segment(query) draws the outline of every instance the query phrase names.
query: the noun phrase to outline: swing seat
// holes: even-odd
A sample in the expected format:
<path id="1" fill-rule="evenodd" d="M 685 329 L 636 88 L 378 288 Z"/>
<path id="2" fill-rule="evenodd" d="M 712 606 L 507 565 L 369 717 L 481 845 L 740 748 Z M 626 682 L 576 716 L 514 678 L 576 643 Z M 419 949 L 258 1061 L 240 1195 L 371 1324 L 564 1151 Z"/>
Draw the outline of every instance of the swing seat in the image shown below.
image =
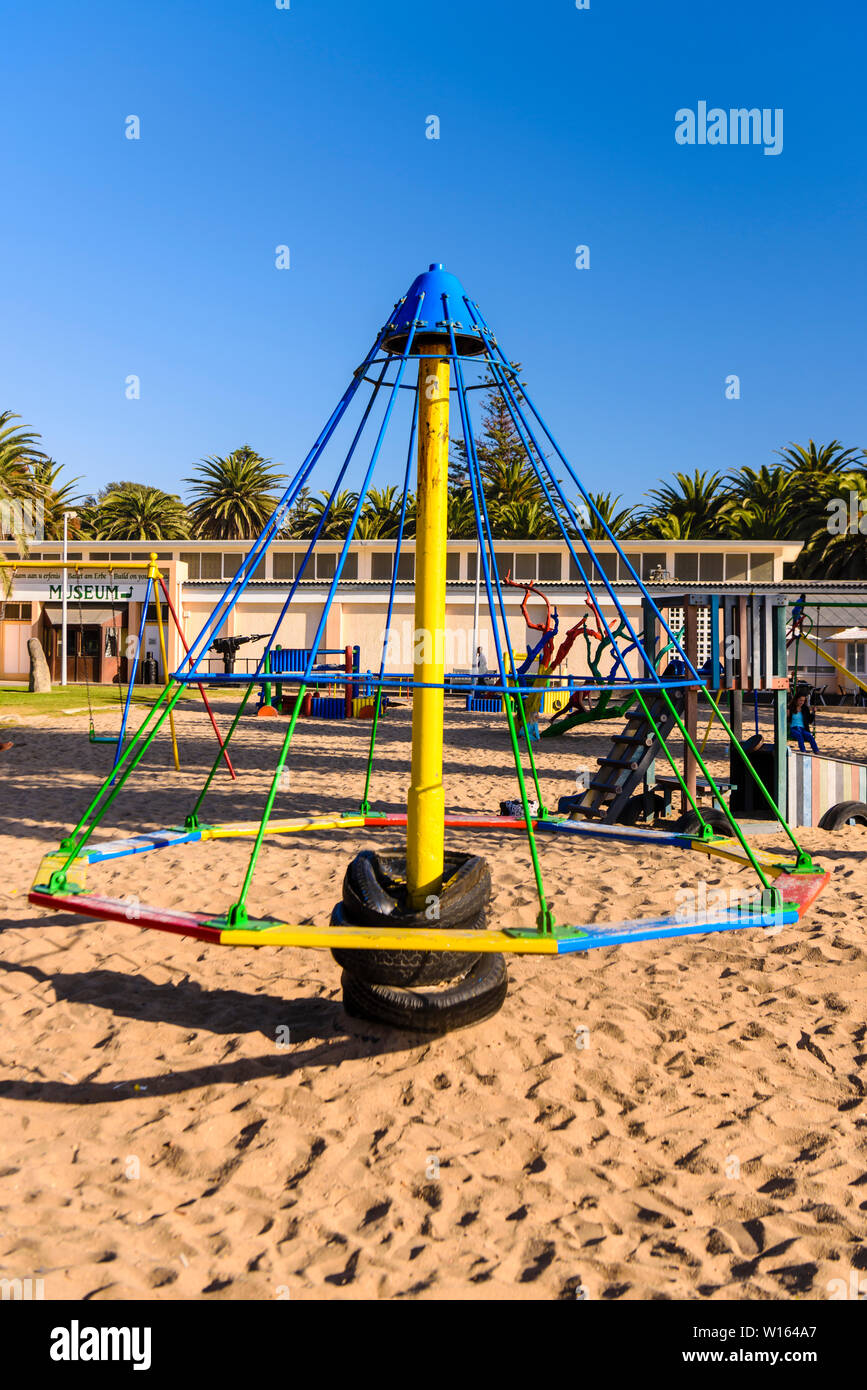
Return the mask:
<path id="1" fill-rule="evenodd" d="M 89 742 L 92 744 L 111 744 L 113 745 L 117 743 L 117 737 L 112 735 L 97 735 L 93 727 L 89 729 Z"/>

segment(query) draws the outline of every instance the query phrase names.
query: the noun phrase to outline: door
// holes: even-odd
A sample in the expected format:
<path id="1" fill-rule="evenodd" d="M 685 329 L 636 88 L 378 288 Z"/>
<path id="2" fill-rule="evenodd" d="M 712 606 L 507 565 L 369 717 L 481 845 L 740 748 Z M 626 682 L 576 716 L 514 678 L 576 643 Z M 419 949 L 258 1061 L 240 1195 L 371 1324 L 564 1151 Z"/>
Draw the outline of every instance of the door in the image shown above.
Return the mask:
<path id="1" fill-rule="evenodd" d="M 22 624 L 6 621 L 4 625 L 2 668 L 6 679 L 25 679 L 29 673 L 29 656 L 27 645 L 32 629 L 30 624 Z"/>
<path id="2" fill-rule="evenodd" d="M 98 683 L 101 660 L 101 627 L 94 625 L 87 625 L 78 629 L 79 642 L 77 657 L 76 673 L 73 679 L 79 681 L 84 681 L 90 684 Z"/>

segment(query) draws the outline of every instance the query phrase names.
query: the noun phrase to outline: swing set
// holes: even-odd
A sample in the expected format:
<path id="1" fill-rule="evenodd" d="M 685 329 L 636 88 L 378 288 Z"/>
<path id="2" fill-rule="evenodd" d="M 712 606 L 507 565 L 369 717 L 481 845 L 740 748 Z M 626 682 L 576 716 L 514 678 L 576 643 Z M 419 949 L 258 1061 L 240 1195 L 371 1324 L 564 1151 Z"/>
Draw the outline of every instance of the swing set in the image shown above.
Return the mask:
<path id="1" fill-rule="evenodd" d="M 122 692 L 120 640 L 118 640 L 118 689 L 121 717 L 118 735 L 96 733 L 91 687 L 86 661 L 83 667 L 89 720 L 88 739 L 91 744 L 110 744 L 116 747 L 112 767 L 116 770 L 124 753 L 133 691 L 139 668 L 149 608 L 152 602 L 156 612 L 159 646 L 164 672 L 168 673 L 169 667 L 162 607 L 164 601 L 186 655 L 189 648 L 167 586 L 158 568 L 158 556 L 152 552 L 147 561 L 32 561 L 0 558 L 0 566 L 5 582 L 11 586 L 18 570 L 61 569 L 65 574 L 80 575 L 87 571 L 106 572 L 140 570 L 146 571 L 146 585 L 141 604 L 141 615 L 137 637 L 128 643 L 127 657 L 132 660 L 125 697 Z M 234 780 L 236 775 L 221 735 L 203 684 L 199 682 L 197 686 L 216 736 L 228 770 Z M 176 770 L 180 770 L 180 759 L 173 711 L 169 716 L 173 757 Z M 76 600 L 80 628 L 86 627 L 80 592 Z"/>

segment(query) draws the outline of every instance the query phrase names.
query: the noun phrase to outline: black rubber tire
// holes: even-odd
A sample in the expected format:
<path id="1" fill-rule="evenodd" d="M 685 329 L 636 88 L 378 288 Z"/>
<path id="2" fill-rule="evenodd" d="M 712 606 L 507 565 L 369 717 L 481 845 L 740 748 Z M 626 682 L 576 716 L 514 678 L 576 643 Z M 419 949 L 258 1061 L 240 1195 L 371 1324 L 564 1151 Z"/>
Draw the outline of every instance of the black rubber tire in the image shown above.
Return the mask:
<path id="1" fill-rule="evenodd" d="M 421 928 L 433 925 L 424 911 L 406 907 L 405 861 L 380 855 L 373 851 L 363 851 L 349 864 L 344 879 L 342 904 L 335 908 L 331 923 L 342 921 L 353 925 Z M 396 986 L 431 985 L 462 979 L 478 960 L 478 952 L 383 950 L 363 950 L 340 948 L 331 951 L 335 961 L 365 983 Z M 448 852 L 445 856 L 445 877 L 439 903 L 439 915 L 433 924 L 445 930 L 459 928 L 484 930 L 491 887 L 490 873 L 485 862 L 477 857 Z"/>
<path id="2" fill-rule="evenodd" d="M 731 825 L 724 812 L 714 808 L 701 811 L 705 821 L 718 834 L 729 836 L 733 833 Z M 700 835 L 702 827 L 698 817 L 694 811 L 688 811 L 681 816 L 675 827 L 678 832 L 689 835 Z"/>
<path id="3" fill-rule="evenodd" d="M 349 971 L 344 971 L 342 978 L 344 1007 L 349 1016 L 425 1035 L 440 1035 L 478 1023 L 493 1016 L 502 1006 L 507 994 L 508 980 L 505 958 L 501 953 L 483 953 L 478 962 L 462 980 L 443 989 L 426 993 L 365 982 Z"/>
<path id="4" fill-rule="evenodd" d="M 836 831 L 852 821 L 857 824 L 867 825 L 867 804 L 859 801 L 845 801 L 830 807 L 819 820 L 818 827 L 828 831 Z"/>
<path id="5" fill-rule="evenodd" d="M 336 962 L 360 980 L 372 984 L 404 987 L 433 985 L 458 980 L 464 977 L 478 961 L 480 952 L 450 952 L 446 951 L 402 950 L 335 948 L 331 953 Z M 332 912 L 331 925 L 350 924 L 343 904 L 337 903 Z M 485 927 L 485 912 L 465 926 L 482 931 Z"/>
<path id="6" fill-rule="evenodd" d="M 428 927 L 432 924 L 425 909 L 410 909 L 406 903 L 405 860 L 366 849 L 359 853 L 348 865 L 344 878 L 342 897 L 348 920 L 360 925 L 398 925 L 406 927 Z M 487 863 L 479 857 L 448 851 L 444 856 L 444 878 L 439 900 L 436 924 L 442 928 L 461 926 L 473 919 L 486 907 L 490 897 L 491 879 Z"/>

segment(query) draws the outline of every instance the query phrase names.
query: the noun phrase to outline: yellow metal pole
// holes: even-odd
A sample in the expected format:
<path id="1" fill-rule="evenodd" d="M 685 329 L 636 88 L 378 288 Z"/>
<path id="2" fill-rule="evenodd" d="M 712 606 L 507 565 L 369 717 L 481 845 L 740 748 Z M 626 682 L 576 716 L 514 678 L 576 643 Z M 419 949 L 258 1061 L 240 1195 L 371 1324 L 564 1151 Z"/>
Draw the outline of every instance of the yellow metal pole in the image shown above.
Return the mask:
<path id="1" fill-rule="evenodd" d="M 448 359 L 423 358 L 419 363 L 418 394 L 419 399 L 416 537 L 414 679 L 426 686 L 444 684 L 445 596 L 447 524 L 450 368 Z M 426 898 L 441 891 L 444 860 L 443 727 L 444 689 L 418 688 L 413 693 L 411 779 L 407 808 L 407 885 L 411 905 L 417 909 L 425 906 Z"/>
<path id="2" fill-rule="evenodd" d="M 153 582 L 152 591 L 154 595 L 160 648 L 166 689 L 170 685 L 167 652 L 161 611 L 162 607 L 161 594 L 159 587 L 159 573 L 156 553 L 151 553 L 148 576 Z M 170 707 L 169 716 L 173 754 L 176 770 L 180 770 L 179 753 L 173 712 Z"/>
<path id="3" fill-rule="evenodd" d="M 861 690 L 867 692 L 867 684 L 824 649 L 813 639 L 802 632 L 800 639 L 804 641 L 843 675 L 854 682 Z"/>
<path id="4" fill-rule="evenodd" d="M 152 561 L 133 562 L 65 561 L 58 560 L 30 561 L 10 559 L 0 556 L 0 567 L 15 569 L 60 569 L 109 571 L 118 570 L 122 571 L 139 569 L 150 570 Z"/>

